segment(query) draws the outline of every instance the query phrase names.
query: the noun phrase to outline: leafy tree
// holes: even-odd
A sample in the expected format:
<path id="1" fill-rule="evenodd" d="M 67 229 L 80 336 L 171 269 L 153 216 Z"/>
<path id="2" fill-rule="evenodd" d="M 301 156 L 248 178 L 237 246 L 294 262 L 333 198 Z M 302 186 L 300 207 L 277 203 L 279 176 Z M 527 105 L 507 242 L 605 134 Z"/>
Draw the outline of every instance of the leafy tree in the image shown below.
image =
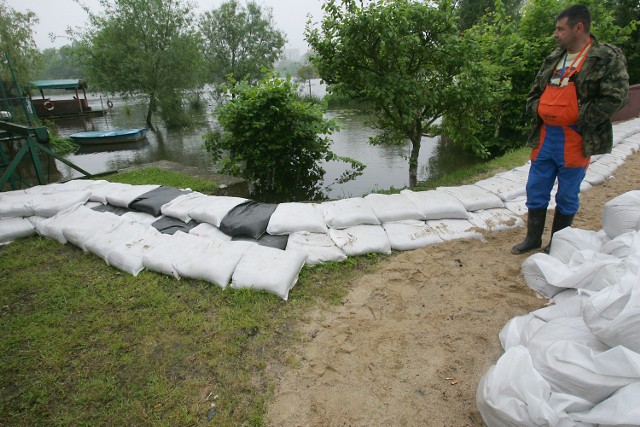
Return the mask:
<path id="1" fill-rule="evenodd" d="M 29 11 L 22 13 L 13 9 L 7 4 L 5 0 L 0 0 L 0 81 L 13 82 L 13 78 L 6 62 L 5 54 L 8 54 L 10 59 L 19 84 L 22 85 L 26 82 L 32 79 L 37 67 L 39 66 L 39 53 L 33 37 L 33 27 L 39 21 L 34 12 Z"/>
<path id="2" fill-rule="evenodd" d="M 297 86 L 288 78 L 284 79 L 271 72 L 255 86 L 242 82 L 229 88 L 233 98 L 217 107 L 215 115 L 222 128 L 206 135 L 205 145 L 217 163 L 221 161 L 223 172 L 242 176 L 252 181 L 260 193 L 275 192 L 286 198 L 293 197 L 303 200 L 314 200 L 322 197 L 320 185 L 325 172 L 320 163 L 321 160 L 335 160 L 340 159 L 331 152 L 329 136 L 335 128 L 333 121 L 325 119 L 320 106 L 300 100 L 297 95 Z M 352 161 L 355 167 L 363 167 Z"/>
<path id="3" fill-rule="evenodd" d="M 284 33 L 275 28 L 270 8 L 263 8 L 253 1 L 247 2 L 245 8 L 236 0 L 231 0 L 224 3 L 217 9 L 205 12 L 200 20 L 200 30 L 202 34 L 204 43 L 204 55 L 207 73 L 206 81 L 212 83 L 218 87 L 223 86 L 230 79 L 236 82 L 243 80 L 255 82 L 262 78 L 262 68 L 272 69 L 275 61 L 281 56 L 286 40 Z"/>
<path id="4" fill-rule="evenodd" d="M 42 50 L 42 67 L 37 76 L 40 79 L 80 79 L 84 78 L 84 73 L 82 69 L 82 58 L 77 54 L 78 47 L 73 45 L 67 45 L 58 49 L 54 48 L 50 48 Z"/>
<path id="5" fill-rule="evenodd" d="M 622 48 L 626 56 L 631 84 L 635 84 L 640 83 L 640 3 L 636 0 L 607 0 L 605 3 L 607 9 L 612 11 L 615 24 L 624 28 L 613 40 L 615 44 Z"/>
<path id="6" fill-rule="evenodd" d="M 482 16 L 489 12 L 491 13 L 496 11 L 496 2 L 493 0 L 459 0 L 456 6 L 456 10 L 459 17 L 459 25 L 462 30 L 465 30 L 470 28 L 477 24 Z M 504 0 L 498 7 L 503 8 L 507 15 L 512 18 L 516 18 L 518 16 L 524 0 Z"/>
<path id="7" fill-rule="evenodd" d="M 373 116 L 372 125 L 380 130 L 380 135 L 371 142 L 411 140 L 412 147 L 409 162 L 409 182 L 412 187 L 416 185 L 419 152 L 423 135 L 437 132 L 436 121 L 465 96 L 465 90 L 472 90 L 479 94 L 488 92 L 500 86 L 499 80 L 493 79 L 484 63 L 472 70 L 464 68 L 465 58 L 460 50 L 461 44 L 457 32 L 457 26 L 450 2 L 441 2 L 436 6 L 431 3 L 408 0 L 380 0 L 366 4 L 353 0 L 328 0 L 323 7 L 325 14 L 320 28 L 307 28 L 307 40 L 317 54 L 312 60 L 317 67 L 321 78 L 331 85 L 333 91 L 369 105 Z M 480 147 L 478 153 L 485 153 Z"/>
<path id="8" fill-rule="evenodd" d="M 302 81 L 308 82 L 309 95 L 312 95 L 311 88 L 311 79 L 317 78 L 317 71 L 313 65 L 313 64 L 308 63 L 303 65 L 298 69 L 297 74 L 298 78 Z"/>
<path id="9" fill-rule="evenodd" d="M 181 0 L 100 0 L 103 11 L 96 15 L 87 9 L 92 27 L 83 36 L 85 51 L 84 57 L 87 74 L 102 90 L 133 95 L 145 95 L 148 99 L 147 125 L 152 128 L 152 115 L 158 110 L 169 128 L 181 127 L 189 121 L 183 110 L 175 107 L 181 105 L 184 90 L 200 86 L 200 53 L 198 34 L 191 24 L 193 20 L 192 5 Z"/>

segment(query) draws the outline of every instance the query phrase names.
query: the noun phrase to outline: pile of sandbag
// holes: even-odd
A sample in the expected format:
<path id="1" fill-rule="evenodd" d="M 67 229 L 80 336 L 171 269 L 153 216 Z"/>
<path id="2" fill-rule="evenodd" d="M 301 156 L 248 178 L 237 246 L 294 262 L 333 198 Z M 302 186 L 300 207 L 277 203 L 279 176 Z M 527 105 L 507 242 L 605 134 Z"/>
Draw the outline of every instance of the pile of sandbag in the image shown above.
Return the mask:
<path id="1" fill-rule="evenodd" d="M 0 245 L 34 233 L 65 243 L 69 242 L 104 259 L 109 264 L 135 275 L 145 268 L 178 277 L 191 277 L 211 281 L 221 287 L 249 287 L 273 292 L 286 300 L 289 290 L 296 284 L 301 266 L 344 261 L 347 257 L 375 253 L 387 254 L 394 250 L 410 250 L 454 239 L 467 238 L 483 239 L 483 233 L 524 226 L 520 215 L 526 211 L 524 197 L 529 163 L 474 184 L 423 191 L 404 190 L 397 194 L 376 194 L 320 203 L 290 203 L 268 204 L 237 197 L 204 195 L 198 192 L 155 185 L 135 185 L 88 180 L 77 180 L 0 193 Z M 614 125 L 615 153 L 599 157 L 590 170 L 599 170 L 594 183 L 603 180 L 640 145 L 640 119 Z M 581 190 L 588 190 L 591 184 L 585 180 Z"/>
<path id="2" fill-rule="evenodd" d="M 550 254 L 538 253 L 529 257 L 522 265 L 524 277 L 530 287 L 552 301 L 552 305 L 510 320 L 500 332 L 500 340 L 505 352 L 498 361 L 482 378 L 477 391 L 477 404 L 484 420 L 490 426 L 603 426 L 640 425 L 640 191 L 631 191 L 613 199 L 604 206 L 603 229 L 597 232 L 569 228 L 556 233 L 552 242 Z"/>

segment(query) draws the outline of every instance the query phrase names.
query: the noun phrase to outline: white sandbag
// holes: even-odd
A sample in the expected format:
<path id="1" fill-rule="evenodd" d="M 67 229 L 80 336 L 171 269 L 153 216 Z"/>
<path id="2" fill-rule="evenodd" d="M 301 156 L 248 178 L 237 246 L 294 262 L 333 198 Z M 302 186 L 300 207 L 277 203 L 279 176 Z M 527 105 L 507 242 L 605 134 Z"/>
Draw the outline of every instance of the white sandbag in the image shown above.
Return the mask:
<path id="1" fill-rule="evenodd" d="M 581 317 L 583 307 L 594 292 L 578 289 L 569 288 L 557 294 L 550 300 L 550 304 L 544 307 L 534 311 L 530 314 L 546 322 L 562 318 Z"/>
<path id="2" fill-rule="evenodd" d="M 605 399 L 620 388 L 640 380 L 640 355 L 620 346 L 609 348 L 591 333 L 581 318 L 568 318 L 547 322 L 531 339 L 528 346 L 535 368 L 551 386 L 553 391 L 572 395 L 596 404 Z"/>
<path id="3" fill-rule="evenodd" d="M 580 412 L 574 412 L 569 415 L 574 422 L 586 423 L 597 425 L 601 427 L 614 426 L 636 426 L 640 425 L 640 406 L 637 399 L 640 395 L 640 381 L 624 387 L 618 390 L 605 400 L 588 410 Z"/>
<path id="4" fill-rule="evenodd" d="M 45 217 L 52 217 L 61 211 L 76 205 L 84 205 L 88 200 L 91 193 L 87 191 L 68 191 L 66 192 L 42 194 L 28 202 L 26 205 L 33 215 Z"/>
<path id="5" fill-rule="evenodd" d="M 180 275 L 174 266 L 184 260 L 188 259 L 192 251 L 200 251 L 213 244 L 210 240 L 201 238 L 197 236 L 184 233 L 177 230 L 174 234 L 170 235 L 166 238 L 162 238 L 158 245 L 146 252 L 143 256 L 143 263 L 144 267 L 150 270 L 175 277 L 176 279 L 180 279 Z"/>
<path id="6" fill-rule="evenodd" d="M 383 223 L 382 225 L 386 233 L 390 243 L 392 250 L 411 250 L 442 242 L 443 241 L 436 229 L 427 225 L 424 221 L 419 221 L 415 220 L 411 221 L 405 221 Z"/>
<path id="7" fill-rule="evenodd" d="M 35 228 L 33 224 L 29 219 L 23 218 L 6 218 L 4 219 L 0 219 L 0 245 L 6 244 L 16 239 L 29 236 L 35 233 Z"/>
<path id="8" fill-rule="evenodd" d="M 149 226 L 159 218 L 147 213 L 141 212 L 130 211 L 125 213 L 121 215 L 121 218 L 139 223 L 140 224 Z"/>
<path id="9" fill-rule="evenodd" d="M 640 282 L 638 274 L 629 274 L 621 278 L 620 283 L 609 287 L 591 297 L 584 308 L 583 315 L 585 322 L 593 333 L 605 343 L 612 347 L 619 345 L 623 346 L 635 352 L 640 354 Z"/>
<path id="10" fill-rule="evenodd" d="M 180 276 L 201 280 L 216 284 L 222 289 L 226 288 L 242 256 L 249 248 L 254 246 L 245 242 L 219 241 L 207 247 L 201 246 L 198 251 L 193 250 L 188 258 L 184 258 L 175 263 L 176 270 Z"/>
<path id="11" fill-rule="evenodd" d="M 505 177 L 499 176 L 495 176 L 475 182 L 475 185 L 488 191 L 496 195 L 501 198 L 503 202 L 509 201 L 526 194 L 526 185 L 520 182 L 516 182 Z"/>
<path id="12" fill-rule="evenodd" d="M 524 227 L 524 221 L 518 216 L 506 208 L 497 208 L 493 209 L 487 209 L 469 213 L 469 222 L 480 229 L 491 231 L 499 231 L 517 228 Z"/>
<path id="13" fill-rule="evenodd" d="M 53 183 L 49 184 L 37 185 L 24 189 L 24 192 L 27 193 L 36 195 L 47 194 L 56 192 L 56 188 L 62 184 L 59 183 Z"/>
<path id="14" fill-rule="evenodd" d="M 329 235 L 336 245 L 348 256 L 354 256 L 363 255 L 369 253 L 374 253 L 391 254 L 391 248 L 389 239 L 381 225 L 359 225 L 343 229 L 329 229 Z"/>
<path id="15" fill-rule="evenodd" d="M 89 200 L 94 202 L 98 202 L 104 205 L 108 204 L 107 197 L 111 192 L 115 192 L 121 190 L 132 187 L 130 184 L 120 183 L 114 183 L 106 181 L 100 181 L 99 184 L 91 188 L 91 195 Z"/>
<path id="16" fill-rule="evenodd" d="M 486 190 L 475 185 L 464 185 L 456 187 L 439 187 L 438 190 L 445 191 L 451 194 L 459 200 L 465 207 L 468 212 L 478 211 L 484 209 L 500 208 L 504 207 L 504 203 L 500 197 Z"/>
<path id="17" fill-rule="evenodd" d="M 595 185 L 599 185 L 603 183 L 608 177 L 596 171 L 596 169 L 589 167 L 585 175 L 585 176 L 584 180 L 595 186 Z"/>
<path id="18" fill-rule="evenodd" d="M 476 395 L 476 404 L 486 425 L 493 427 L 551 426 L 568 426 L 573 425 L 567 414 L 567 410 L 575 411 L 589 409 L 592 405 L 576 397 L 563 395 L 552 392 L 550 386 L 534 367 L 528 350 L 523 346 L 516 346 L 509 349 L 487 372 L 482 378 L 479 384 Z"/>
<path id="19" fill-rule="evenodd" d="M 28 208 L 27 204 L 39 195 L 27 193 L 23 190 L 13 190 L 15 191 L 0 192 L 0 218 L 14 218 L 27 217 L 33 215 L 32 210 Z"/>
<path id="20" fill-rule="evenodd" d="M 108 262 L 107 259 L 108 254 L 118 246 L 124 243 L 134 241 L 148 229 L 150 228 L 157 232 L 155 229 L 135 222 L 118 217 L 119 221 L 111 228 L 100 228 L 90 237 L 85 240 L 82 247 L 85 250 Z M 92 224 L 91 221 L 87 221 L 87 224 Z"/>
<path id="21" fill-rule="evenodd" d="M 605 204 L 603 212 L 602 227 L 608 236 L 612 239 L 621 234 L 638 230 L 640 223 L 640 190 L 634 190 L 625 193 L 610 200 Z"/>
<path id="22" fill-rule="evenodd" d="M 67 241 L 63 234 L 63 227 L 67 225 L 72 225 L 76 223 L 81 223 L 95 214 L 95 212 L 82 205 L 74 205 L 60 212 L 53 217 L 34 222 L 34 224 L 36 231 L 40 236 L 57 240 L 60 244 L 66 244 Z"/>
<path id="23" fill-rule="evenodd" d="M 581 180 L 579 191 L 581 193 L 585 192 L 591 189 L 593 186 L 592 184 L 584 180 L 582 182 Z"/>
<path id="24" fill-rule="evenodd" d="M 225 234 L 217 227 L 208 223 L 201 223 L 189 231 L 189 234 L 191 234 L 214 241 L 214 242 L 231 241 L 232 237 Z"/>
<path id="25" fill-rule="evenodd" d="M 63 225 L 62 232 L 66 240 L 70 243 L 78 247 L 87 253 L 86 243 L 96 237 L 98 237 L 118 226 L 124 220 L 119 216 L 109 212 L 98 212 L 90 210 L 91 214 L 86 215 L 81 221 L 76 221 L 72 223 L 68 222 Z"/>
<path id="26" fill-rule="evenodd" d="M 528 209 L 526 205 L 527 200 L 526 196 L 522 196 L 515 199 L 505 202 L 505 208 L 517 215 L 522 216 L 528 214 Z"/>
<path id="27" fill-rule="evenodd" d="M 55 188 L 55 192 L 62 191 L 92 191 L 92 189 L 99 187 L 108 181 L 104 180 L 79 179 L 73 179 L 63 183 L 58 183 Z"/>
<path id="28" fill-rule="evenodd" d="M 599 252 L 603 244 L 609 240 L 608 236 L 602 230 L 598 232 L 570 227 L 568 227 L 554 233 L 549 254 L 555 258 L 567 264 L 574 253 L 586 249 Z"/>
<path id="29" fill-rule="evenodd" d="M 617 165 L 614 163 L 606 161 L 606 157 L 603 157 L 600 161 L 589 166 L 589 170 L 590 170 L 605 177 L 605 179 L 610 179 L 613 175 L 616 168 L 617 170 Z"/>
<path id="30" fill-rule="evenodd" d="M 304 231 L 293 233 L 289 235 L 287 244 L 286 251 L 296 251 L 308 255 L 304 264 L 313 265 L 322 264 L 326 262 L 341 262 L 347 259 L 347 256 L 342 249 L 338 248 L 332 239 L 325 233 L 311 233 Z"/>
<path id="31" fill-rule="evenodd" d="M 529 340 L 535 333 L 540 328 L 547 322 L 529 312 L 529 314 L 515 317 L 509 320 L 501 330 L 499 334 L 499 339 L 504 350 L 506 351 L 513 347 L 521 345 L 526 346 Z"/>
<path id="32" fill-rule="evenodd" d="M 518 184 L 520 184 L 525 187 L 527 183 L 530 168 L 530 164 L 526 164 L 526 165 L 518 167 L 508 171 L 498 173 L 494 176 L 506 179 Z"/>
<path id="33" fill-rule="evenodd" d="M 632 247 L 634 240 L 639 233 L 636 231 L 632 231 L 616 236 L 615 238 L 608 241 L 603 244 L 600 250 L 602 253 L 609 254 L 618 258 L 622 259 L 626 259 L 630 255 L 632 251 Z"/>
<path id="34" fill-rule="evenodd" d="M 442 219 L 440 220 L 429 220 L 426 222 L 427 226 L 434 228 L 442 239 L 444 241 L 457 239 L 472 238 L 480 240 L 485 240 L 480 230 L 475 226 L 471 224 L 468 220 L 462 219 Z"/>
<path id="35" fill-rule="evenodd" d="M 142 233 L 138 234 L 135 238 L 128 241 L 122 242 L 111 249 L 107 255 L 105 260 L 107 264 L 120 270 L 136 276 L 144 269 L 143 258 L 144 254 L 161 243 L 165 235 L 156 230 L 152 227 L 147 227 Z"/>
<path id="36" fill-rule="evenodd" d="M 632 144 L 626 144 L 622 143 L 617 145 L 611 149 L 611 155 L 620 158 L 624 160 L 631 155 L 636 151 L 636 147 Z"/>
<path id="37" fill-rule="evenodd" d="M 401 221 L 406 220 L 424 220 L 425 216 L 411 200 L 401 194 L 389 194 L 391 195 L 373 193 L 364 197 L 370 204 L 380 223 Z"/>
<path id="38" fill-rule="evenodd" d="M 380 222 L 368 201 L 361 197 L 345 199 L 322 203 L 324 219 L 326 224 L 331 228 L 336 229 L 343 229 L 359 225 L 380 225 Z"/>
<path id="39" fill-rule="evenodd" d="M 161 212 L 163 215 L 175 218 L 187 223 L 191 220 L 190 213 L 191 212 L 201 206 L 206 201 L 207 196 L 198 192 L 192 192 L 177 197 L 169 202 L 161 206 Z"/>
<path id="40" fill-rule="evenodd" d="M 560 277 L 554 278 L 550 283 L 555 286 L 566 288 L 576 288 L 596 291 L 604 288 L 603 283 L 594 282 L 594 279 L 601 270 L 609 266 L 613 266 L 621 264 L 622 260 L 609 255 L 585 249 L 574 253 L 571 258 L 568 264 L 567 264 L 571 271 L 570 275 L 566 277 Z"/>
<path id="41" fill-rule="evenodd" d="M 248 288 L 265 291 L 276 295 L 286 301 L 289 292 L 297 282 L 300 271 L 304 264 L 306 255 L 295 251 L 284 251 L 258 245 L 254 245 L 244 252 L 240 261 L 236 267 L 232 277 L 231 287 L 235 289 Z"/>
<path id="42" fill-rule="evenodd" d="M 521 268 L 526 284 L 532 289 L 548 299 L 552 297 L 564 289 L 551 285 L 550 281 L 557 277 L 564 278 L 571 274 L 571 270 L 563 263 L 555 258 L 543 253 L 537 253 L 528 257 L 523 263 Z"/>
<path id="43" fill-rule="evenodd" d="M 399 192 L 413 203 L 421 212 L 425 220 L 434 219 L 467 219 L 467 211 L 463 204 L 454 196 L 444 191 L 435 190 L 431 190 L 415 192 L 411 190 L 406 189 Z"/>
<path id="44" fill-rule="evenodd" d="M 289 203 L 280 203 L 271 216 L 266 230 L 269 235 L 285 235 L 305 231 L 311 233 L 327 233 L 327 227 L 324 220 L 324 211 L 322 205 L 313 203 L 302 203 L 293 202 Z"/>
<path id="45" fill-rule="evenodd" d="M 198 207 L 193 209 L 189 214 L 190 217 L 195 220 L 202 223 L 208 223 L 217 227 L 219 227 L 222 220 L 229 211 L 240 204 L 249 200 L 245 198 L 228 196 L 207 196 L 206 199 L 202 200 Z"/>
<path id="46" fill-rule="evenodd" d="M 126 208 L 133 201 L 140 196 L 148 192 L 160 187 L 160 185 L 144 184 L 146 185 L 132 185 L 126 184 L 118 188 L 115 188 L 107 193 L 106 196 L 107 203 L 114 206 Z"/>

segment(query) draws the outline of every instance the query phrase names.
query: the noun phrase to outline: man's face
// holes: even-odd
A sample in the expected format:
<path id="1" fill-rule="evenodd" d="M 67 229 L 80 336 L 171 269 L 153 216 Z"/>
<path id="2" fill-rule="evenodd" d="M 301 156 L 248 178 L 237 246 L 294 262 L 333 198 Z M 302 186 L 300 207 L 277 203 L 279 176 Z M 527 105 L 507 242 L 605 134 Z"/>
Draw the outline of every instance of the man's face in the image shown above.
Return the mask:
<path id="1" fill-rule="evenodd" d="M 578 22 L 572 29 L 569 25 L 567 16 L 557 21 L 555 30 L 554 37 L 559 47 L 566 49 L 571 49 L 576 43 L 577 35 L 579 28 L 582 24 Z"/>

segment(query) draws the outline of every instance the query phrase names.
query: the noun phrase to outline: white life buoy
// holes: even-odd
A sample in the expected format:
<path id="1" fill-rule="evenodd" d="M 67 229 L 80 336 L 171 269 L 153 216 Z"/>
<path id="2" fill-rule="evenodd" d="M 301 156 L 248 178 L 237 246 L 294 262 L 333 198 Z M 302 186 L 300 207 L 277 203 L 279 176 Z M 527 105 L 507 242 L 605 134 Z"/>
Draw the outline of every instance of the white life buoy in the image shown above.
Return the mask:
<path id="1" fill-rule="evenodd" d="M 50 111 L 54 110 L 55 106 L 53 102 L 54 101 L 48 100 L 43 103 L 44 108 L 48 111 Z"/>

